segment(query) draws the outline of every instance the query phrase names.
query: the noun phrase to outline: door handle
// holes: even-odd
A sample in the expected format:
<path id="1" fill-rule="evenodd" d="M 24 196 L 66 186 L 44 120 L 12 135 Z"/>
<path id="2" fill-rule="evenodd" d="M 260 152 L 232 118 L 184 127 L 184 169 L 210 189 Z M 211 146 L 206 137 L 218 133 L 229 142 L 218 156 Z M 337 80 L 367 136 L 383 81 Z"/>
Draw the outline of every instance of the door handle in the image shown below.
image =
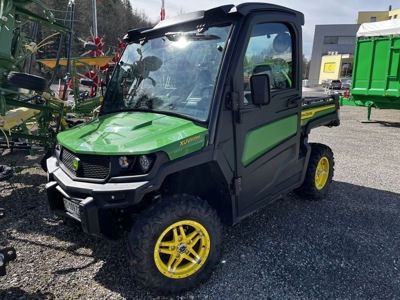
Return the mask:
<path id="1" fill-rule="evenodd" d="M 303 102 L 303 98 L 301 97 L 295 97 L 288 100 L 288 107 L 294 107 L 298 105 L 302 102 Z"/>

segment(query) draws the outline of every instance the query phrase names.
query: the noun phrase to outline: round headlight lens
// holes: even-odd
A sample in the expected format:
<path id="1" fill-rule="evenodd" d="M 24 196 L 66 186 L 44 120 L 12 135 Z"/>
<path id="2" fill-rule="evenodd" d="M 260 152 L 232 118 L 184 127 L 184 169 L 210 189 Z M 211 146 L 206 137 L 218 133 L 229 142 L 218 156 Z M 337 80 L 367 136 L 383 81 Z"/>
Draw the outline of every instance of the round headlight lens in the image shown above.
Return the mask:
<path id="1" fill-rule="evenodd" d="M 139 158 L 139 166 L 142 172 L 145 173 L 149 171 L 153 163 L 153 158 L 149 156 L 145 155 L 140 155 Z"/>
<path id="2" fill-rule="evenodd" d="M 122 169 L 127 169 L 129 166 L 131 161 L 130 160 L 127 156 L 122 156 L 120 157 L 119 158 L 119 164 Z"/>

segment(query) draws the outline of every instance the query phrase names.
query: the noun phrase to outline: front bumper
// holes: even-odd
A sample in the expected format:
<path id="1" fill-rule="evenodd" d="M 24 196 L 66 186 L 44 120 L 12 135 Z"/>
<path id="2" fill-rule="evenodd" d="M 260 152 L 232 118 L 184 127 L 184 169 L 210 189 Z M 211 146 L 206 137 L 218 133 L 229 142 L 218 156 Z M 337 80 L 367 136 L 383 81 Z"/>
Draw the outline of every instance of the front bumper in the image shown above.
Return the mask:
<path id="1" fill-rule="evenodd" d="M 55 157 L 52 157 L 47 160 L 47 166 L 49 174 L 49 181 L 46 185 L 47 198 L 50 209 L 59 215 L 74 219 L 80 222 L 84 231 L 90 235 L 104 236 L 101 231 L 101 224 L 104 220 L 101 217 L 100 211 L 110 209 L 125 208 L 137 204 L 142 198 L 145 193 L 144 191 L 149 185 L 149 181 L 135 182 L 111 183 L 105 183 L 101 184 L 97 183 L 74 181 L 59 167 Z M 73 210 L 67 206 L 68 203 L 77 209 Z"/>

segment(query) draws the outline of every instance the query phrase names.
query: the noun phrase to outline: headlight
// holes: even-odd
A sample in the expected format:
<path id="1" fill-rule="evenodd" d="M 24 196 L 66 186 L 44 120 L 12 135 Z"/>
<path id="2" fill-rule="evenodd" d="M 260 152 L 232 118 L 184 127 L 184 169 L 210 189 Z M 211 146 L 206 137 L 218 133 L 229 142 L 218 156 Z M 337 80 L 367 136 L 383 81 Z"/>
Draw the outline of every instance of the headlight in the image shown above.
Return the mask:
<path id="1" fill-rule="evenodd" d="M 122 169 L 127 169 L 130 165 L 132 161 L 131 160 L 131 159 L 126 156 L 123 156 L 119 157 L 119 164 Z"/>
<path id="2" fill-rule="evenodd" d="M 154 161 L 154 160 L 151 156 L 145 155 L 140 155 L 139 158 L 139 165 L 140 169 L 143 173 L 147 173 L 150 169 L 151 168 Z"/>

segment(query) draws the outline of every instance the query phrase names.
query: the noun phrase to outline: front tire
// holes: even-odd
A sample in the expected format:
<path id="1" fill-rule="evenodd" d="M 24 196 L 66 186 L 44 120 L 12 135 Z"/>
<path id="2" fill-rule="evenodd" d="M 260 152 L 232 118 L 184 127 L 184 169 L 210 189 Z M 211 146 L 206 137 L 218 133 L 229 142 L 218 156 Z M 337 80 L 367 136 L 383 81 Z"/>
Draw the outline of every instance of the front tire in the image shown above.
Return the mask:
<path id="1" fill-rule="evenodd" d="M 40 163 L 41 167 L 44 172 L 47 172 L 47 159 L 51 157 L 53 155 L 53 151 L 49 149 L 48 150 L 42 157 L 40 161 Z"/>
<path id="2" fill-rule="evenodd" d="M 310 144 L 311 150 L 310 158 L 304 181 L 302 185 L 294 191 L 298 195 L 305 199 L 312 200 L 318 200 L 324 197 L 327 193 L 331 185 L 334 172 L 334 159 L 332 150 L 328 146 L 321 144 L 314 143 L 316 144 Z"/>
<path id="3" fill-rule="evenodd" d="M 211 208 L 207 202 L 197 197 L 185 195 L 176 195 L 163 198 L 149 209 L 142 213 L 129 236 L 128 250 L 131 269 L 136 278 L 144 285 L 163 293 L 174 294 L 192 289 L 209 278 L 215 266 L 219 261 L 222 254 L 222 224 L 215 210 Z"/>

